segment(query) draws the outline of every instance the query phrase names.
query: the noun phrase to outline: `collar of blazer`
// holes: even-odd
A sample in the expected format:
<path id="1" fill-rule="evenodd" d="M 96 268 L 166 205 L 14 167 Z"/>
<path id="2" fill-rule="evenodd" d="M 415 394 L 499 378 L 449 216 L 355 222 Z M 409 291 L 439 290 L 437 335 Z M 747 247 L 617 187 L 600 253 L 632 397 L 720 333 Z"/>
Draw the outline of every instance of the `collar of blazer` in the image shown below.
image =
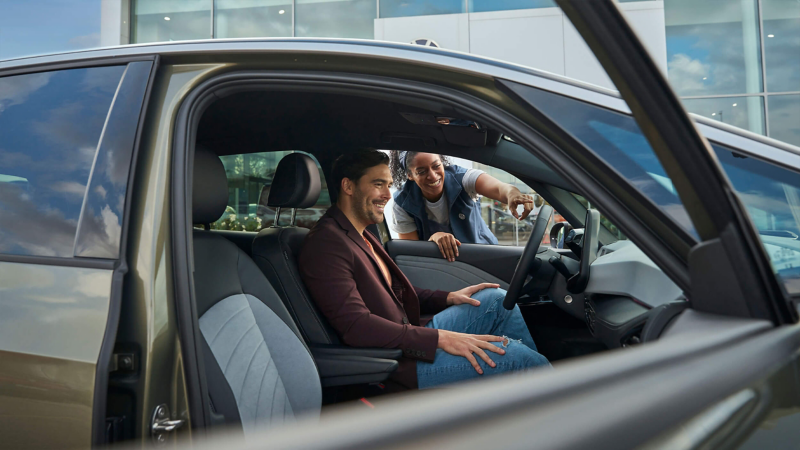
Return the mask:
<path id="1" fill-rule="evenodd" d="M 339 225 L 345 231 L 347 236 L 370 258 L 377 275 L 382 281 L 388 292 L 398 303 L 402 304 L 402 300 L 398 299 L 393 290 L 381 272 L 378 261 L 375 259 L 375 255 L 363 239 L 365 237 L 370 240 L 376 253 L 381 254 L 387 266 L 394 276 L 402 280 L 404 276 L 399 270 L 385 251 L 381 242 L 371 233 L 366 231 L 363 235 L 358 232 L 345 214 L 339 209 L 337 205 L 332 205 L 327 212 Z"/>

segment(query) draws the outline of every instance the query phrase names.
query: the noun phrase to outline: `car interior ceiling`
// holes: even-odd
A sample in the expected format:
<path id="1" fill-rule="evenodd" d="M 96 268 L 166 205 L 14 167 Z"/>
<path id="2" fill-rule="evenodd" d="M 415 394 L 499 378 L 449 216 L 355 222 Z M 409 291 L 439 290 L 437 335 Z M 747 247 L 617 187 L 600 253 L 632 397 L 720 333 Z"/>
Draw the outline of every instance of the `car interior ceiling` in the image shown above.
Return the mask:
<path id="1" fill-rule="evenodd" d="M 410 99 L 386 99 L 341 94 L 279 91 L 249 91 L 227 95 L 215 101 L 204 112 L 197 127 L 196 146 L 218 156 L 275 151 L 298 150 L 312 154 L 317 159 L 325 174 L 329 174 L 334 158 L 350 150 L 361 148 L 425 151 L 455 156 L 490 165 L 525 179 L 573 192 L 570 184 L 521 146 L 502 138 L 501 131 L 480 126 L 441 125 L 440 118 L 469 119 L 451 106 L 429 102 L 423 103 Z M 552 354 L 551 360 L 596 352 L 605 348 L 589 334 L 583 322 L 566 315 L 553 305 L 537 308 L 535 313 L 523 311 L 534 339 Z M 325 391 L 324 404 L 378 393 L 371 388 L 339 386 Z M 251 245 L 255 233 L 218 233 L 235 244 L 252 258 Z M 220 380 L 218 372 L 213 378 Z M 295 311 L 287 305 L 294 316 Z"/>

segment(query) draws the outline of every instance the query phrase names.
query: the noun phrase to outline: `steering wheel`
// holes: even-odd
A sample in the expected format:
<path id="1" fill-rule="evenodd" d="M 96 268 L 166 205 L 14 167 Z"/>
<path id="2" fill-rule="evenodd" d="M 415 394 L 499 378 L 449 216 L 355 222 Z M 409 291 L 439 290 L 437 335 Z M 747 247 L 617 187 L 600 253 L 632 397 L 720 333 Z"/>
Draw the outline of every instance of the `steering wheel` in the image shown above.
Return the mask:
<path id="1" fill-rule="evenodd" d="M 528 241 L 519 260 L 502 305 L 508 310 L 512 310 L 515 306 L 525 281 L 535 261 L 538 250 L 545 233 L 547 225 L 553 214 L 553 208 L 548 205 L 543 205 L 533 225 L 532 231 Z"/>

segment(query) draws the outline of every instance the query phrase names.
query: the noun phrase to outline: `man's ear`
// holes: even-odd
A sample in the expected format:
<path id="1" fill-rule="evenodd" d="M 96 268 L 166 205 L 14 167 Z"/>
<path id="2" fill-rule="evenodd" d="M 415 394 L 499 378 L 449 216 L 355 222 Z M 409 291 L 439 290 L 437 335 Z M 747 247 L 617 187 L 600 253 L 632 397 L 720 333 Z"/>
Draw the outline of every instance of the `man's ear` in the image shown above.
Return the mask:
<path id="1" fill-rule="evenodd" d="M 354 186 L 352 180 L 343 177 L 340 188 L 340 192 L 345 194 L 348 195 L 352 195 Z"/>

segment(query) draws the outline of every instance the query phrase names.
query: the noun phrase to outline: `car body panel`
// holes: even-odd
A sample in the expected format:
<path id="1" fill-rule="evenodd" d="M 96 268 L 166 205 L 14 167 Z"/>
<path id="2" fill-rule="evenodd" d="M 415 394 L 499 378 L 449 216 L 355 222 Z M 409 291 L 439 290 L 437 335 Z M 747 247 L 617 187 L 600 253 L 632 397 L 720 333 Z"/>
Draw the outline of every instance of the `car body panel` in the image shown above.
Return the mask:
<path id="1" fill-rule="evenodd" d="M 174 418 L 190 421 L 183 376 L 182 355 L 183 350 L 177 337 L 173 286 L 171 229 L 169 206 L 171 191 L 171 143 L 174 117 L 182 99 L 188 90 L 220 65 L 164 66 L 157 75 L 148 107 L 148 122 L 143 132 L 139 150 L 135 183 L 136 191 L 130 215 L 129 248 L 130 271 L 120 325 L 120 336 L 142 345 L 142 376 L 136 390 L 141 394 L 136 436 L 146 442 L 150 438 L 149 422 L 156 406 L 167 403 Z M 189 422 L 181 432 L 190 432 Z"/>
<path id="2" fill-rule="evenodd" d="M 151 437 L 148 426 L 155 406 L 167 402 L 174 418 L 188 420 L 183 432 L 191 430 L 190 402 L 184 374 L 184 357 L 196 349 L 182 348 L 178 333 L 173 254 L 174 245 L 171 212 L 174 131 L 179 108 L 195 87 L 216 74 L 243 70 L 357 72 L 369 75 L 398 76 L 454 89 L 490 103 L 520 117 L 529 118 L 523 107 L 498 92 L 493 79 L 504 78 L 627 113 L 631 112 L 617 93 L 534 70 L 459 53 L 369 41 L 276 39 L 272 40 L 229 40 L 132 46 L 0 62 L 0 76 L 43 68 L 83 65 L 113 57 L 163 57 L 165 62 L 157 74 L 137 162 L 128 236 L 128 262 L 131 268 L 125 283 L 119 335 L 141 344 L 141 376 L 135 389 L 139 394 L 135 434 L 145 442 Z M 405 399 L 378 411 L 338 418 L 311 431 L 298 426 L 246 444 L 333 447 L 364 445 L 411 446 L 430 437 L 440 443 L 476 445 L 479 440 L 497 442 L 504 435 L 519 438 L 519 446 L 565 446 L 590 442 L 587 432 L 603 432 L 591 420 L 623 433 L 623 419 L 646 421 L 648 417 L 640 414 L 655 399 L 647 384 L 676 377 L 670 388 L 656 392 L 664 402 L 668 394 L 692 386 L 682 368 L 695 369 L 701 356 L 723 357 L 738 378 L 725 387 L 731 393 L 783 362 L 797 347 L 797 329 L 770 332 L 767 321 L 726 322 L 719 334 L 697 333 L 690 339 L 665 340 L 649 347 L 565 364 L 556 372 L 542 372 L 488 382 L 479 389 L 470 387 Z M 78 358 L 54 363 L 30 354 L 13 354 L 3 347 L 0 354 L 0 375 L 41 385 L 56 378 L 69 388 L 59 409 L 53 409 L 53 396 L 46 394 L 37 413 L 50 414 L 65 423 L 65 434 L 55 433 L 61 446 L 71 437 L 87 435 L 86 425 L 75 425 L 74 418 L 90 417 L 95 364 Z M 800 167 L 800 152 L 744 132 L 729 133 L 724 128 L 698 120 L 698 127 L 719 142 L 795 168 Z M 682 409 L 678 404 L 660 426 L 668 427 L 725 396 L 710 389 Z M 740 356 L 756 355 L 768 345 L 750 346 L 736 359 L 728 354 L 760 333 L 763 341 L 773 337 L 781 354 L 762 352 L 764 367 L 755 367 Z M 604 405 L 613 401 L 612 393 L 639 392 L 639 403 L 627 398 L 610 415 L 601 407 L 582 410 L 583 404 Z M 19 399 L 34 399 L 15 392 L 4 414 L 18 414 Z M 65 298 L 62 288 L 29 305 Z M 628 444 L 648 441 L 642 430 L 629 436 Z M 476 428 L 475 417 L 498 413 Z M 111 270 L 83 269 L 106 275 L 110 289 Z M 582 424 L 581 433 L 558 433 Z M 414 433 L 414 439 L 398 441 L 408 430 Z M 245 446 L 224 438 L 222 446 Z M 38 408 L 38 404 L 25 400 L 24 408 Z M 81 350 L 88 353 L 101 339 Z M 670 360 L 676 365 L 659 373 Z M 465 440 L 450 440 L 455 434 Z"/>
<path id="3" fill-rule="evenodd" d="M 108 317 L 112 275 L 112 270 L 0 262 L 0 383 L 0 436 L 4 436 L 4 445 L 11 447 L 78 447 L 88 445 L 91 439 L 95 375 L 96 366 Z M 42 434 L 42 426 L 54 431 Z"/>

